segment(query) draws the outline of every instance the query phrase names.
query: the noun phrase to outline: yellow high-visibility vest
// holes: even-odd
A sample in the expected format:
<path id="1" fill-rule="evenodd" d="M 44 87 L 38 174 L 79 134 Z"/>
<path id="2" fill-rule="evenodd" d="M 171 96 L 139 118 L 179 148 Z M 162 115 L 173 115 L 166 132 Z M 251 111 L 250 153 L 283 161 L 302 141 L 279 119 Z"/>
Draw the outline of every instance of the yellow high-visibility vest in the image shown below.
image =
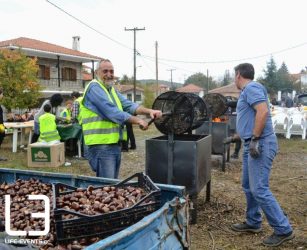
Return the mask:
<path id="1" fill-rule="evenodd" d="M 71 118 L 71 111 L 69 109 L 65 108 L 60 114 L 60 117 L 62 117 L 66 118 L 66 121 L 69 122 L 70 122 Z"/>
<path id="2" fill-rule="evenodd" d="M 84 99 L 80 103 L 80 111 L 79 116 L 80 120 L 79 121 L 82 125 L 83 132 L 85 144 L 87 145 L 108 144 L 112 144 L 117 143 L 121 140 L 127 140 L 127 133 L 125 129 L 120 126 L 120 125 L 109 120 L 106 120 L 102 118 L 96 113 L 85 107 L 83 103 Z M 109 99 L 109 101 L 113 103 L 113 98 L 117 107 L 123 112 L 123 109 L 120 101 L 113 87 L 110 92 L 107 90 L 103 84 L 96 80 L 92 80 L 86 87 L 84 93 L 84 97 L 86 96 L 89 86 L 94 83 L 98 83 L 98 84 L 106 94 Z"/>
<path id="3" fill-rule="evenodd" d="M 48 142 L 56 140 L 60 140 L 60 137 L 56 127 L 55 117 L 54 115 L 49 113 L 45 113 L 39 117 L 40 131 L 39 141 L 43 141 Z"/>

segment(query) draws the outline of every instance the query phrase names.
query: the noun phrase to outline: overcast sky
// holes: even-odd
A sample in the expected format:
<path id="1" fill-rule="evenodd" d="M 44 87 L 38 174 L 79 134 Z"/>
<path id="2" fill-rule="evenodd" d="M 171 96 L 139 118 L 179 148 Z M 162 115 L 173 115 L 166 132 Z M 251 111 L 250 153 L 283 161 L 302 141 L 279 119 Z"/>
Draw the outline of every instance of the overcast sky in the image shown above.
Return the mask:
<path id="1" fill-rule="evenodd" d="M 232 72 L 235 65 L 242 62 L 249 62 L 254 64 L 257 76 L 261 75 L 272 52 L 278 67 L 284 61 L 287 65 L 291 73 L 297 73 L 307 65 L 307 1 L 301 0 L 181 0 L 49 0 L 97 30 L 100 34 L 83 25 L 44 0 L 0 0 L 0 41 L 17 38 L 23 36 L 72 48 L 72 36 L 81 35 L 80 51 L 107 58 L 113 62 L 115 69 L 115 74 L 120 77 L 124 74 L 133 76 L 133 32 L 123 29 L 136 27 L 141 28 L 145 27 L 146 31 L 137 31 L 137 50 L 141 55 L 137 59 L 137 79 L 155 79 L 155 40 L 159 45 L 158 54 L 160 59 L 159 66 L 159 79 L 170 80 L 170 69 L 174 69 L 173 74 L 173 81 L 182 82 L 189 76 L 197 72 L 205 73 L 209 69 L 209 74 L 215 78 L 222 77 L 226 69 Z M 260 58 L 238 61 L 228 61 L 255 57 Z M 161 59 L 190 62 L 184 64 Z M 285 49 L 289 49 L 279 53 L 273 53 Z"/>

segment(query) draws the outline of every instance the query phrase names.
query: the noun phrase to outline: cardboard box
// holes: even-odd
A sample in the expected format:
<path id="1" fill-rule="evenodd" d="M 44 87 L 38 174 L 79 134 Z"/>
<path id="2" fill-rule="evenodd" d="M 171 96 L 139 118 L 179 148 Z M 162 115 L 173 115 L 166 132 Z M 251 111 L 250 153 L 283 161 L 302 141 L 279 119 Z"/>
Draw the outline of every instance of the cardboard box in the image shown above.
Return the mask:
<path id="1" fill-rule="evenodd" d="M 33 143 L 29 145 L 28 146 L 28 154 L 27 152 L 28 160 L 28 166 L 31 167 L 58 167 L 64 164 L 65 162 L 65 150 L 64 143 L 44 144 L 45 143 L 36 142 L 38 143 Z"/>

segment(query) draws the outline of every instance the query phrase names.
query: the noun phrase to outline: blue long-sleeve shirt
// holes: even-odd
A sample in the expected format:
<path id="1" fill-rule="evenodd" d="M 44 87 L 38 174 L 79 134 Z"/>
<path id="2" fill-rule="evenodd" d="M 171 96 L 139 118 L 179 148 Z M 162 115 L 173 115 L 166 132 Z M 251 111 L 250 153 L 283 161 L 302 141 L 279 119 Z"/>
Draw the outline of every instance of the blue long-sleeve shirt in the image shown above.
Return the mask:
<path id="1" fill-rule="evenodd" d="M 104 119 L 107 119 L 115 123 L 122 125 L 131 117 L 131 115 L 135 114 L 135 110 L 139 107 L 139 105 L 130 101 L 123 96 L 117 91 L 115 90 L 123 108 L 123 111 L 119 110 L 114 100 L 111 103 L 108 97 L 104 90 L 100 87 L 98 83 L 92 83 L 88 88 L 87 92 L 85 95 L 83 105 L 84 103 L 85 107 L 96 113 Z"/>

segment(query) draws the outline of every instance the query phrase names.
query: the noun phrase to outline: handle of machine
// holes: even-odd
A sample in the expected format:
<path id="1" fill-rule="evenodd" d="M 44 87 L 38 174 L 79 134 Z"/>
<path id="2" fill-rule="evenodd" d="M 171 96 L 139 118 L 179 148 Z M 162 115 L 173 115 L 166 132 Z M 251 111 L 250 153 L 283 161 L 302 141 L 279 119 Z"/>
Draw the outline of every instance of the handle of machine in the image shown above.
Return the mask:
<path id="1" fill-rule="evenodd" d="M 172 115 L 172 112 L 165 112 L 161 114 L 163 115 L 161 116 L 165 116 Z M 155 116 L 154 118 L 153 118 L 148 122 L 148 126 L 149 126 L 153 123 L 156 118 Z M 144 128 L 142 125 L 138 126 L 141 127 L 139 128 L 143 130 Z"/>

